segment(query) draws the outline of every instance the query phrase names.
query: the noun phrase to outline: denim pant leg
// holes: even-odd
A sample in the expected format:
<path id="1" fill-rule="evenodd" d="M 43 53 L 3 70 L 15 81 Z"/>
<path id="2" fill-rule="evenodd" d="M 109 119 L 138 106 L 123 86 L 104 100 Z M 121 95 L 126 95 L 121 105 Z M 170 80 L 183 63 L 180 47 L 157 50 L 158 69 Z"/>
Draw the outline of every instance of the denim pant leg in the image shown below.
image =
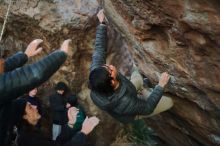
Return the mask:
<path id="1" fill-rule="evenodd" d="M 52 131 L 53 136 L 53 140 L 56 140 L 57 136 L 61 133 L 61 125 L 53 124 Z"/>

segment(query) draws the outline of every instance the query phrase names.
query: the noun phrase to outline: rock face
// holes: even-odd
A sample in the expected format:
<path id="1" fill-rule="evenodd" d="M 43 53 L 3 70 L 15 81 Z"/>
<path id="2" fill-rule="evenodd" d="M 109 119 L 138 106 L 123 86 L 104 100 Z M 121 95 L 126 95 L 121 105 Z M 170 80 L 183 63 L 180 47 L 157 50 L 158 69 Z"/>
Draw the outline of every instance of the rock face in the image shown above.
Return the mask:
<path id="1" fill-rule="evenodd" d="M 219 113 L 220 103 L 219 99 L 220 95 L 220 88 L 219 84 L 220 78 L 218 75 L 220 65 L 219 63 L 220 59 L 219 44 L 220 21 L 219 9 L 220 3 L 217 1 L 210 1 L 196 0 L 192 2 L 187 0 L 181 1 L 174 1 L 170 0 L 166 1 L 152 0 L 153 1 L 135 0 L 118 0 L 106 0 L 104 4 L 108 17 L 126 38 L 131 46 L 132 58 L 138 62 L 139 67 L 150 80 L 156 83 L 158 74 L 164 71 L 168 71 L 172 76 L 171 82 L 166 93 L 175 100 L 175 105 L 171 111 L 146 120 L 147 123 L 156 129 L 161 138 L 165 140 L 170 145 L 179 145 L 183 146 L 196 145 L 220 145 L 220 137 Z"/>
<path id="2" fill-rule="evenodd" d="M 186 0 L 101 0 L 70 0 L 66 1 L 62 0 L 20 0 L 14 2 L 11 8 L 6 29 L 0 47 L 4 49 L 5 56 L 12 54 L 19 50 L 24 50 L 28 43 L 35 38 L 42 38 L 44 41 L 44 51 L 42 56 L 34 58 L 30 61 L 34 61 L 47 54 L 58 47 L 64 39 L 69 38 L 73 39 L 71 54 L 64 66 L 47 83 L 43 85 L 49 88 L 56 82 L 61 80 L 66 82 L 79 96 L 81 101 L 85 106 L 88 114 L 97 115 L 102 119 L 101 125 L 97 129 L 92 138 L 90 145 L 110 145 L 114 140 L 118 132 L 122 126 L 106 114 L 96 108 L 89 97 L 89 90 L 87 86 L 88 72 L 92 54 L 95 35 L 95 30 L 97 23 L 96 14 L 101 4 L 105 11 L 109 25 L 109 52 L 108 61 L 118 67 L 120 71 L 129 76 L 133 60 L 137 63 L 139 68 L 143 74 L 147 76 L 154 85 L 157 85 L 159 74 L 165 71 L 169 72 L 172 76 L 170 83 L 166 89 L 165 94 L 174 100 L 175 104 L 171 110 L 146 120 L 147 124 L 155 129 L 160 137 L 170 146 L 196 146 L 205 145 L 209 146 L 220 145 L 220 77 L 218 74 L 220 70 L 220 2 L 217 0 L 196 0 L 192 1 Z M 0 2 L 0 24 L 3 24 L 8 2 L 9 1 L 5 0 Z M 42 87 L 42 93 L 47 92 Z"/>

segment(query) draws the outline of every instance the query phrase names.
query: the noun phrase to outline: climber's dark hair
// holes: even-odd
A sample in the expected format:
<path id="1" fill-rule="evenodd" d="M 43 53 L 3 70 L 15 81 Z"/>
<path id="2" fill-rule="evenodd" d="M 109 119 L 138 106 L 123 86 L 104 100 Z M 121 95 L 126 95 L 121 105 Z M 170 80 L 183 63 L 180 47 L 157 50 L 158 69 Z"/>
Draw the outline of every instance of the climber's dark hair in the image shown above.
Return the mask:
<path id="1" fill-rule="evenodd" d="M 114 90 L 111 84 L 111 82 L 112 78 L 110 73 L 109 73 L 105 67 L 98 67 L 91 71 L 90 75 L 89 76 L 89 85 L 91 89 L 92 90 L 93 90 L 101 94 L 109 95 L 113 93 Z"/>

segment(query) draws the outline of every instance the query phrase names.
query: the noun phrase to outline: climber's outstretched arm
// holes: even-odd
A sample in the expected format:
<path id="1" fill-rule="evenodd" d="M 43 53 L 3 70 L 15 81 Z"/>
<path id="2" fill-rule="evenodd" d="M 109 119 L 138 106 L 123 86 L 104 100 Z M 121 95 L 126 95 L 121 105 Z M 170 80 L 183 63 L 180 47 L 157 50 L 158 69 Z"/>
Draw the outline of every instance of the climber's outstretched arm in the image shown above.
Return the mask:
<path id="1" fill-rule="evenodd" d="M 97 28 L 96 35 L 95 46 L 95 50 L 92 57 L 92 65 L 91 63 L 90 71 L 91 71 L 96 68 L 101 66 L 106 63 L 106 59 L 107 45 L 107 28 L 105 24 L 103 24 L 105 16 L 103 10 L 100 10 L 98 14 L 97 15 L 98 18 L 100 23 Z"/>

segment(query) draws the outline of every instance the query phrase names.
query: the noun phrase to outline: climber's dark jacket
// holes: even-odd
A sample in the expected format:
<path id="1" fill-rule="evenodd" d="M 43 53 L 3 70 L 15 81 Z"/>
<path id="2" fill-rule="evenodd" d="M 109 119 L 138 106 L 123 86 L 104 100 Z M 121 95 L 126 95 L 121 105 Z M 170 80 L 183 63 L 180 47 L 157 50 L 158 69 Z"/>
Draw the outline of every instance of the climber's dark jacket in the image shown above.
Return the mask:
<path id="1" fill-rule="evenodd" d="M 111 96 L 101 94 L 95 91 L 91 91 L 91 97 L 94 103 L 101 109 L 108 112 L 109 114 L 118 120 L 123 123 L 127 123 L 133 121 L 136 115 L 148 115 L 152 113 L 162 96 L 163 92 L 163 88 L 158 85 L 154 88 L 153 92 L 150 95 L 147 101 L 142 100 L 137 97 L 137 92 L 133 84 L 124 76 L 120 73 L 118 73 L 117 79 L 119 80 L 120 84 L 119 88 L 117 88 Z M 90 72 L 96 68 L 102 66 L 106 62 L 107 40 L 107 30 L 106 26 L 101 24 L 97 28 L 95 46 L 95 50 L 92 57 L 92 62 L 90 70 Z"/>
<path id="2" fill-rule="evenodd" d="M 34 88 L 40 85 L 49 79 L 49 77 L 53 75 L 65 61 L 67 56 L 63 51 L 55 51 L 46 57 L 32 64 L 21 67 L 25 63 L 27 62 L 28 58 L 25 54 L 20 52 L 5 60 L 5 66 L 4 68 L 5 72 L 0 75 L 0 146 L 3 146 L 5 140 L 6 135 L 8 118 L 8 114 L 10 107 L 9 107 L 12 100 L 15 99 L 20 96 Z"/>

